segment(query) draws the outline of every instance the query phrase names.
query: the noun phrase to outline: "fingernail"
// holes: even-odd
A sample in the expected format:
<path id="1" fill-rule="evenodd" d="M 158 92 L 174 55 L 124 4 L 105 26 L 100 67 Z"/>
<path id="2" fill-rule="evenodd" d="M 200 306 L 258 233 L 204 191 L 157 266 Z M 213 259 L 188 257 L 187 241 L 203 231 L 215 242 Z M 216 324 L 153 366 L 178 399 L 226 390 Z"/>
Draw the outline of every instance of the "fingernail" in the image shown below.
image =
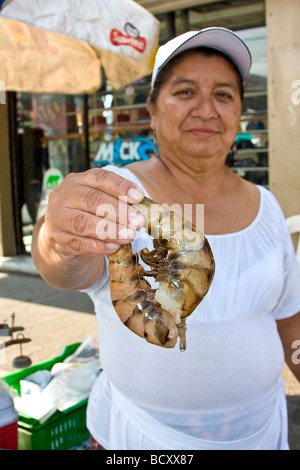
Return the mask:
<path id="1" fill-rule="evenodd" d="M 129 228 L 121 228 L 119 232 L 119 238 L 122 239 L 134 239 L 135 237 L 135 231 Z"/>
<path id="2" fill-rule="evenodd" d="M 140 214 L 133 213 L 129 213 L 128 216 L 130 224 L 130 228 L 131 226 L 135 230 L 144 226 L 145 221 L 144 217 Z"/>
<path id="3" fill-rule="evenodd" d="M 133 188 L 130 188 L 128 192 L 128 197 L 131 201 L 132 202 L 141 202 L 144 198 L 144 194 L 142 190 Z"/>
<path id="4" fill-rule="evenodd" d="M 112 251 L 116 251 L 118 250 L 120 246 L 119 244 L 111 243 L 107 243 L 106 246 L 107 249 Z"/>

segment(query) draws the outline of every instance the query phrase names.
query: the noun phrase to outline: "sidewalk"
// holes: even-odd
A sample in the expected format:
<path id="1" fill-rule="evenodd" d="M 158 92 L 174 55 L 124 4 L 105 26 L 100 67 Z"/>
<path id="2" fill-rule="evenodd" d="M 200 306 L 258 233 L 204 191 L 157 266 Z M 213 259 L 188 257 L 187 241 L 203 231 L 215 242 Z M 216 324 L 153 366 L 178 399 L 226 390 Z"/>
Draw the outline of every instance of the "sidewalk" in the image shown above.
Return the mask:
<path id="1" fill-rule="evenodd" d="M 22 345 L 22 354 L 30 357 L 32 365 L 60 355 L 65 346 L 74 343 L 81 342 L 88 336 L 98 337 L 97 324 L 92 302 L 85 293 L 61 291 L 48 286 L 37 273 L 31 258 L 26 255 L 22 257 L 0 259 L 0 323 L 6 322 L 11 324 L 11 315 L 15 313 L 15 326 L 21 326 L 25 329 L 21 332 L 25 337 L 30 338 L 31 342 Z M 12 345 L 1 351 L 0 362 L 0 377 L 18 369 L 14 368 L 12 364 L 14 358 L 20 355 L 20 345 Z M 0 337 L 1 341 L 8 341 L 9 337 Z M 13 338 L 18 337 L 15 332 Z"/>
<path id="2" fill-rule="evenodd" d="M 0 323 L 11 322 L 11 315 L 15 313 L 15 326 L 24 326 L 23 336 L 30 338 L 32 342 L 26 343 L 21 347 L 23 355 L 29 356 L 33 364 L 41 362 L 60 355 L 65 346 L 73 343 L 82 342 L 86 337 L 91 336 L 98 338 L 97 324 L 92 302 L 85 293 L 60 291 L 49 286 L 38 275 L 30 256 L 0 259 Z M 290 446 L 292 450 L 300 450 L 300 386 L 289 370 L 285 368 L 283 374 L 288 399 Z M 15 357 L 20 355 L 20 345 L 13 345 L 5 349 L 5 358 L 0 354 L 0 377 L 19 369 L 14 368 L 12 364 Z M 0 337 L 4 342 L 10 338 Z"/>

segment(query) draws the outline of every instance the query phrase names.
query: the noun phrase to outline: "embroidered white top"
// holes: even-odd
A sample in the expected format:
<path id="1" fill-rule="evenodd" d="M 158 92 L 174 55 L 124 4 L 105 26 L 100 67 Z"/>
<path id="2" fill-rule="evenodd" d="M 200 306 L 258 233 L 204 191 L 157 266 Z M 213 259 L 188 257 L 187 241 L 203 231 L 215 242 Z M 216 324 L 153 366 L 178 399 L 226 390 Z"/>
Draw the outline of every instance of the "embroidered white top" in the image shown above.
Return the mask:
<path id="1" fill-rule="evenodd" d="M 107 449 L 216 449 L 231 448 L 288 449 L 285 396 L 281 381 L 284 355 L 275 320 L 289 317 L 300 311 L 300 273 L 296 260 L 293 245 L 280 207 L 274 196 L 264 187 L 260 187 L 260 208 L 255 220 L 246 228 L 238 232 L 221 235 L 206 235 L 215 257 L 216 269 L 211 288 L 202 302 L 187 320 L 187 350 L 181 353 L 178 346 L 170 350 L 155 346 L 134 334 L 121 323 L 110 301 L 107 270 L 95 285 L 85 290 L 94 302 L 99 328 L 100 358 L 104 372 L 100 375 L 90 395 L 87 416 L 88 428 L 95 439 Z M 141 185 L 135 176 L 127 169 L 110 166 L 106 168 Z M 133 250 L 138 251 L 147 245 L 150 249 L 153 241 L 137 238 L 133 243 Z"/>

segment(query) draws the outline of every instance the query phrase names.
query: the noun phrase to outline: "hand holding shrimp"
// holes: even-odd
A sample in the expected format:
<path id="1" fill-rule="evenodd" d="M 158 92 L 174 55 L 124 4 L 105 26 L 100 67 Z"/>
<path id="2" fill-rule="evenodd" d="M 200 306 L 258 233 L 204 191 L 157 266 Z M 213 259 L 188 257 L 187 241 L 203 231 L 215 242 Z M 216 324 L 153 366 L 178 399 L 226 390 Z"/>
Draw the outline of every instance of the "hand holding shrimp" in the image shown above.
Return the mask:
<path id="1" fill-rule="evenodd" d="M 137 185 L 113 173 L 99 169 L 92 169 L 82 173 L 75 173 L 67 175 L 57 189 L 51 192 L 46 215 L 38 221 L 34 234 L 32 254 L 41 275 L 51 286 L 66 289 L 82 289 L 94 283 L 102 273 L 104 266 L 104 256 L 117 250 L 122 243 L 130 243 L 134 238 L 136 229 L 140 228 L 144 222 L 143 219 L 131 204 L 143 200 L 143 193 Z M 111 207 L 109 216 L 102 211 L 102 207 Z M 99 226 L 105 222 L 106 231 L 99 231 Z M 125 195 L 129 205 L 124 201 Z"/>
<path id="2" fill-rule="evenodd" d="M 122 245 L 117 252 L 109 256 L 110 287 L 113 304 L 122 322 L 131 330 L 151 343 L 168 348 L 174 347 L 179 335 L 180 339 L 180 350 L 184 351 L 186 347 L 185 330 L 186 332 L 185 320 L 194 310 L 201 301 L 208 291 L 214 275 L 214 259 L 209 245 L 205 237 L 190 223 L 146 197 L 143 202 L 133 206 L 145 217 L 147 233 L 154 238 L 154 249 L 151 253 L 146 249 L 140 252 L 141 259 L 151 267 L 151 271 L 146 271 L 138 262 L 138 254 L 133 254 L 130 244 Z M 152 276 L 160 283 L 157 290 L 152 289 L 145 276 Z"/>
<path id="3" fill-rule="evenodd" d="M 128 203 L 133 203 L 143 199 L 143 193 L 136 186 L 127 180 L 112 173 L 98 169 L 93 169 L 85 172 L 67 175 L 59 187 L 50 194 L 48 209 L 45 216 L 46 228 L 49 240 L 53 248 L 63 259 L 72 260 L 74 256 L 97 256 L 105 255 L 117 249 L 119 244 L 130 241 L 135 237 L 134 229 L 140 226 L 134 226 L 133 220 L 138 218 L 138 212 L 122 201 L 126 195 Z M 107 233 L 114 233 L 113 237 L 107 236 L 101 237 L 98 230 L 99 221 L 104 219 L 107 226 Z M 111 207 L 109 215 L 99 211 L 103 207 Z M 131 197 L 132 193 L 136 198 Z M 125 217 L 121 216 L 124 212 Z"/>

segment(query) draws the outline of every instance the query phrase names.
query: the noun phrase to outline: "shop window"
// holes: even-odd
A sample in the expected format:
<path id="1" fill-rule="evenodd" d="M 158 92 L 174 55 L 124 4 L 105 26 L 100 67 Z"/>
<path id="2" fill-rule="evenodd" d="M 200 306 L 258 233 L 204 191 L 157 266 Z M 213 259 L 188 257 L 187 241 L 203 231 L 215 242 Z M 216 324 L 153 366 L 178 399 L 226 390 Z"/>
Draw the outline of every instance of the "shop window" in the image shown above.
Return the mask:
<path id="1" fill-rule="evenodd" d="M 18 208 L 21 213 L 24 250 L 29 253 L 31 249 L 31 237 L 33 226 L 38 218 L 43 215 L 46 209 L 49 194 L 70 171 L 81 171 L 87 168 L 85 152 L 85 142 L 83 131 L 82 115 L 81 111 L 83 100 L 83 96 L 22 93 L 17 93 L 17 102 L 18 156 L 18 172 L 19 176 L 18 193 Z M 80 110 L 80 118 L 78 118 L 78 110 Z"/>
<path id="2" fill-rule="evenodd" d="M 150 117 L 146 106 L 146 102 L 150 88 L 150 77 L 145 77 L 117 91 L 112 89 L 107 82 L 106 89 L 88 97 L 88 112 L 90 156 L 90 167 L 101 167 L 111 163 L 121 166 L 139 160 L 150 158 L 154 150 L 154 143 L 152 137 L 152 132 L 150 126 Z M 101 119 L 101 123 L 95 124 L 95 120 L 91 120 L 92 115 Z"/>
<path id="3" fill-rule="evenodd" d="M 253 61 L 249 76 L 245 85 L 245 90 L 243 112 L 240 125 L 240 129 L 234 146 L 232 151 L 228 157 L 228 163 L 239 175 L 252 182 L 258 184 L 268 187 L 268 127 L 267 104 L 267 60 L 266 27 L 260 27 L 239 31 L 237 32 L 245 41 L 250 49 L 252 55 Z"/>

